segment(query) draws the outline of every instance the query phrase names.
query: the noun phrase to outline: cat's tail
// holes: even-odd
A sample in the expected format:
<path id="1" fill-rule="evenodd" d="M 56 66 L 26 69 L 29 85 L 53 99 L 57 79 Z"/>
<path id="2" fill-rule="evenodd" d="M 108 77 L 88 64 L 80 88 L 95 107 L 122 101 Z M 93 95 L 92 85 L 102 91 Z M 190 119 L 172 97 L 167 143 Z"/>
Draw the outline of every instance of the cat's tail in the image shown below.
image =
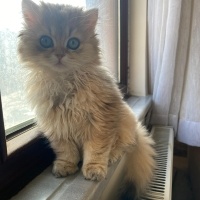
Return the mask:
<path id="1" fill-rule="evenodd" d="M 127 167 L 126 172 L 125 183 L 122 190 L 121 196 L 121 200 L 132 200 L 137 196 L 144 192 L 147 186 L 151 180 L 156 165 L 154 157 L 155 157 L 156 153 L 153 147 L 154 143 L 153 139 L 148 135 L 148 133 L 144 127 L 139 123 L 137 125 L 135 139 L 135 145 L 133 151 L 127 153 L 126 158 L 126 162 L 125 166 Z"/>

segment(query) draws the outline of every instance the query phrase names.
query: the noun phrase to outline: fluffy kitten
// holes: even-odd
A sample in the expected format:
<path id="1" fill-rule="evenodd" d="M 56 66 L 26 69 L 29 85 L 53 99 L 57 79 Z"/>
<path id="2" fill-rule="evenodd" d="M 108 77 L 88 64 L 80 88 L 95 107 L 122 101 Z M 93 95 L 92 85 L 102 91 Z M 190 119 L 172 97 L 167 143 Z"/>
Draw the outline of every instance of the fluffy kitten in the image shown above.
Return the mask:
<path id="1" fill-rule="evenodd" d="M 56 156 L 53 166 L 53 174 L 57 177 L 61 177 L 75 173 L 78 169 L 77 165 L 81 159 L 83 162 L 82 171 L 86 179 L 96 180 L 100 180 L 106 177 L 108 164 L 116 161 L 122 156 L 124 152 L 127 152 L 127 181 L 135 184 L 137 193 L 142 191 L 150 180 L 152 176 L 152 171 L 155 165 L 153 157 L 155 153 L 152 147 L 154 142 L 148 135 L 146 131 L 137 120 L 131 110 L 122 99 L 122 96 L 114 80 L 106 68 L 101 65 L 99 53 L 98 41 L 95 34 L 95 27 L 98 16 L 98 9 L 93 9 L 86 11 L 66 5 L 51 4 L 42 2 L 38 5 L 29 0 L 22 0 L 22 10 L 25 22 L 24 27 L 20 34 L 19 48 L 18 49 L 21 60 L 29 70 L 29 79 L 27 83 L 27 92 L 32 105 L 36 112 L 38 125 L 50 142 Z"/>

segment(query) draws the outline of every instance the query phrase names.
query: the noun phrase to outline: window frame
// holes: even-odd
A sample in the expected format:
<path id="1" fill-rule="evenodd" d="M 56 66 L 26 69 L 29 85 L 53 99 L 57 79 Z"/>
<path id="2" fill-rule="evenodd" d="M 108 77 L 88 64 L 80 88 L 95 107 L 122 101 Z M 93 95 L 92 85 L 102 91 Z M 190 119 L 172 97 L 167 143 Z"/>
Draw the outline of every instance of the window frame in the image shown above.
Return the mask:
<path id="1" fill-rule="evenodd" d="M 4 125 L 3 114 L 2 105 L 1 96 L 1 92 L 0 95 L 0 162 L 1 164 L 4 163 L 7 157 L 7 152 L 6 141 L 6 137 Z"/>
<path id="2" fill-rule="evenodd" d="M 7 146 L 6 147 L 7 140 L 12 140 L 13 142 L 16 140 L 16 136 L 20 137 L 23 132 L 33 127 L 34 125 L 29 126 L 13 133 L 6 137 L 3 119 L 2 105 L 1 98 L 1 92 L 0 94 L 0 197 L 3 199 L 8 199 L 14 195 L 36 176 L 40 173 L 54 161 L 55 155 L 52 150 L 49 146 L 48 141 L 40 134 L 36 137 L 31 140 L 27 143 L 22 144 L 22 146 L 8 155 Z M 119 66 L 120 78 L 119 87 L 126 96 L 127 92 L 128 68 L 128 0 L 119 0 L 120 10 L 119 8 L 120 15 L 119 19 L 120 23 L 119 37 L 120 39 L 120 49 L 119 53 L 120 61 Z"/>

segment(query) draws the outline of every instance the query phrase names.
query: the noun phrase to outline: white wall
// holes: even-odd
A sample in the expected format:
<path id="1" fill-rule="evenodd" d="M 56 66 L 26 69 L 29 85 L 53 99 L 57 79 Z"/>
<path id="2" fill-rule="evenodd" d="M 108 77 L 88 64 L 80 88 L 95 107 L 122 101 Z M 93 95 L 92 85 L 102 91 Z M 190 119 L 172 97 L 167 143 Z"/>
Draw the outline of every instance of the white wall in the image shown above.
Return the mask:
<path id="1" fill-rule="evenodd" d="M 132 95 L 141 96 L 145 96 L 148 94 L 147 87 L 147 0 L 129 0 L 129 78 L 128 89 L 130 94 Z"/>

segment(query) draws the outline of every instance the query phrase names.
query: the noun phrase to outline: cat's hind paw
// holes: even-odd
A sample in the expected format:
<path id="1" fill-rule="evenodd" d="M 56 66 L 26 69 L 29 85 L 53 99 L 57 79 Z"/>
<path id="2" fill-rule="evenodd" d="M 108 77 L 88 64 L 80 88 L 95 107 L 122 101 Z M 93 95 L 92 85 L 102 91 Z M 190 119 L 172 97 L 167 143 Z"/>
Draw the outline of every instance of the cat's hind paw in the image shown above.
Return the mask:
<path id="1" fill-rule="evenodd" d="M 79 168 L 78 167 L 76 164 L 66 161 L 64 161 L 56 160 L 53 165 L 52 173 L 53 173 L 55 177 L 59 178 L 60 177 L 64 177 L 68 175 L 73 174 L 78 171 Z"/>
<path id="2" fill-rule="evenodd" d="M 83 165 L 82 172 L 83 170 L 83 175 L 84 175 L 86 179 L 95 181 L 99 181 L 105 178 L 107 173 L 107 166 L 103 166 L 99 164 L 88 164 L 84 166 Z"/>

